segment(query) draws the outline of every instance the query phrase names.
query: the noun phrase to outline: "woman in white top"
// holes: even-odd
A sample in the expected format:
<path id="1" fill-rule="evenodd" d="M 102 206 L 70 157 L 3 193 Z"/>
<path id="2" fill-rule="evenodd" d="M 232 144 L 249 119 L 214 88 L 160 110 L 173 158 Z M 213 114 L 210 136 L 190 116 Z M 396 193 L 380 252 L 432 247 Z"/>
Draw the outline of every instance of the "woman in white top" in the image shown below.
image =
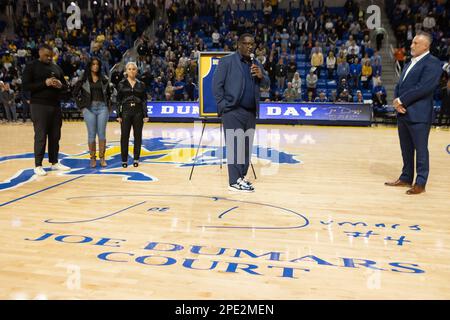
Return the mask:
<path id="1" fill-rule="evenodd" d="M 329 54 L 326 59 L 326 63 L 328 72 L 328 79 L 333 79 L 336 66 L 336 58 L 334 55 L 333 51 L 330 51 Z"/>
<path id="2" fill-rule="evenodd" d="M 298 94 L 298 97 L 301 98 L 302 94 L 301 90 L 302 82 L 301 78 L 299 74 L 299 72 L 295 72 L 293 78 L 291 82 L 292 83 L 292 87 L 297 90 Z"/>

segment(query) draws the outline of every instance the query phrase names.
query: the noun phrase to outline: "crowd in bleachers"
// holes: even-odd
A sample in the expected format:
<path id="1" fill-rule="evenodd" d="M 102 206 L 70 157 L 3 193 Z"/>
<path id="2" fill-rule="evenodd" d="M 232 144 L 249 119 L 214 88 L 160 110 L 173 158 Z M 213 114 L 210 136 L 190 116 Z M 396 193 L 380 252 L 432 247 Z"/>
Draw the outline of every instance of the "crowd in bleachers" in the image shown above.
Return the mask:
<path id="1" fill-rule="evenodd" d="M 133 45 L 135 39 L 140 37 L 137 62 L 140 71 L 139 78 L 145 82 L 149 100 L 188 101 L 198 100 L 198 77 L 197 58 L 200 51 L 235 51 L 239 34 L 246 32 L 254 34 L 257 46 L 255 56 L 264 66 L 271 80 L 271 88 L 261 91 L 261 99 L 268 101 L 300 102 L 304 101 L 325 102 L 353 102 L 372 101 L 375 110 L 387 104 L 386 90 L 382 82 L 382 60 L 378 51 L 382 44 L 382 36 L 373 43 L 375 31 L 369 30 L 366 24 L 366 12 L 356 1 L 346 0 L 344 7 L 326 7 L 322 1 L 292 2 L 289 9 L 280 9 L 277 1 L 265 0 L 262 10 L 251 7 L 233 11 L 226 1 L 208 0 L 165 1 L 166 19 L 157 21 L 155 35 L 149 38 L 141 34 L 154 18 L 155 6 L 162 6 L 161 0 L 137 6 L 134 1 L 113 11 L 112 7 L 96 5 L 82 19 L 84 24 L 80 30 L 66 30 L 67 15 L 59 9 L 42 8 L 40 16 L 36 17 L 25 14 L 15 21 L 16 38 L 2 40 L 0 51 L 0 80 L 9 85 L 8 92 L 12 92 L 19 107 L 28 100 L 26 94 L 20 91 L 20 76 L 25 63 L 37 55 L 37 45 L 42 42 L 50 43 L 55 50 L 55 61 L 60 64 L 72 85 L 77 81 L 90 56 L 100 57 L 105 72 L 109 73 L 110 68 L 122 58 L 124 52 Z M 399 44 L 395 54 L 403 64 L 407 62 L 411 38 L 417 30 L 424 29 L 432 32 L 434 38 L 433 53 L 443 60 L 449 60 L 448 5 L 440 5 L 438 1 L 408 1 L 407 6 L 401 1 L 386 1 L 386 9 L 393 24 Z M 122 74 L 121 70 L 110 75 L 114 84 L 121 80 Z M 6 92 L 5 85 L 0 85 L 1 92 Z M 10 95 L 0 93 L 1 100 Z"/>
<path id="2" fill-rule="evenodd" d="M 431 1 L 419 0 L 399 0 L 395 1 L 385 1 L 386 11 L 396 36 L 397 44 L 394 50 L 394 56 L 402 69 L 411 58 L 411 52 L 410 48 L 412 40 L 417 32 L 422 30 L 431 34 L 433 38 L 433 42 L 431 46 L 431 53 L 442 61 L 443 65 L 443 71 L 440 86 L 435 95 L 435 105 L 437 105 L 437 111 L 449 112 L 441 107 L 443 96 L 447 95 L 447 88 L 450 87 L 449 81 L 450 69 L 450 21 L 449 17 L 450 9 L 450 1 L 435 0 Z"/>
<path id="3" fill-rule="evenodd" d="M 23 1 L 23 14 L 14 17 L 14 35 L 2 35 L 0 47 L 0 98 L 0 114 L 4 121 L 17 122 L 18 110 L 28 110 L 29 95 L 21 90 L 21 76 L 26 64 L 38 56 L 38 46 L 44 42 L 51 45 L 54 49 L 54 60 L 61 66 L 70 84 L 75 85 L 90 58 L 95 56 L 101 59 L 105 74 L 109 74 L 111 67 L 121 60 L 125 51 L 133 46 L 135 40 L 154 19 L 157 2 L 137 5 L 135 2 L 125 3 L 115 10 L 112 6 L 103 5 L 99 3 L 92 3 L 91 11 L 84 11 L 81 18 L 82 22 L 81 29 L 68 30 L 66 21 L 69 15 L 62 11 L 62 7 L 54 3 L 53 9 L 49 6 L 42 7 L 40 13 L 36 16 L 29 14 Z M 21 112 L 23 121 L 30 116 L 28 112 Z M 13 100 L 7 104 L 6 100 Z"/>
<path id="4" fill-rule="evenodd" d="M 245 32 L 254 34 L 257 45 L 255 52 L 256 58 L 263 64 L 271 79 L 271 88 L 260 93 L 263 99 L 273 101 L 310 101 L 351 102 L 359 100 L 371 100 L 380 92 L 385 95 L 386 90 L 374 91 L 374 87 L 382 87 L 381 78 L 381 57 L 371 42 L 372 35 L 365 22 L 365 12 L 356 1 L 348 0 L 344 7 L 330 8 L 323 5 L 323 1 L 310 1 L 306 6 L 303 1 L 297 2 L 289 9 L 280 9 L 276 1 L 265 1 L 263 9 L 233 11 L 229 6 L 219 4 L 216 0 L 200 1 L 174 1 L 167 9 L 168 22 L 159 22 L 155 38 L 146 40 L 141 47 L 140 62 L 149 86 L 149 93 L 154 100 L 192 100 L 197 98 L 195 85 L 198 81 L 196 60 L 199 51 L 235 51 L 238 36 Z"/>

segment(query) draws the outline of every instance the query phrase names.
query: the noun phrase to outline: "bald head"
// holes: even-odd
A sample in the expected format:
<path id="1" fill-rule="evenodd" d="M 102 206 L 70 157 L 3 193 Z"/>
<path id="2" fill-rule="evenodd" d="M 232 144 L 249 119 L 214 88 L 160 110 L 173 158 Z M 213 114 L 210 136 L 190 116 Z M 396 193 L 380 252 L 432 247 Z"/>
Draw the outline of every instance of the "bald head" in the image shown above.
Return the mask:
<path id="1" fill-rule="evenodd" d="M 431 35 L 430 34 L 421 32 L 423 33 L 418 33 L 414 38 L 411 45 L 411 53 L 413 57 L 417 57 L 428 51 L 429 51 L 432 41 Z"/>

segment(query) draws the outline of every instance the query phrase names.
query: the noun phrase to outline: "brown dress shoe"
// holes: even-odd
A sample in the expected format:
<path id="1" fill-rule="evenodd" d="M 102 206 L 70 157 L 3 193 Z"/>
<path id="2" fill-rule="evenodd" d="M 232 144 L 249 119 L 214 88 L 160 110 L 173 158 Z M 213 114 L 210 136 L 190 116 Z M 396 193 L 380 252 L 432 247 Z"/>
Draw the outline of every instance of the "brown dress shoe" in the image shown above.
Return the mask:
<path id="1" fill-rule="evenodd" d="M 394 182 L 385 182 L 385 185 L 388 186 L 395 186 L 402 187 L 406 186 L 411 188 L 412 186 L 412 184 L 401 180 L 399 179 Z"/>
<path id="2" fill-rule="evenodd" d="M 423 186 L 415 184 L 412 188 L 406 191 L 406 194 L 411 195 L 423 193 L 425 192 L 425 186 Z"/>

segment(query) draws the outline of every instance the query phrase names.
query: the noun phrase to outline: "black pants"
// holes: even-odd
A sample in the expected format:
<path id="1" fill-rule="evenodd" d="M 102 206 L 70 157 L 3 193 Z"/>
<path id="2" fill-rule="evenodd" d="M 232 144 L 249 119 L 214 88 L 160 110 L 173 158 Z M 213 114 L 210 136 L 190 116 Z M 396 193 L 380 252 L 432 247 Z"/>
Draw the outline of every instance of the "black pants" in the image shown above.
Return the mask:
<path id="1" fill-rule="evenodd" d="M 122 114 L 121 133 L 121 156 L 122 162 L 128 162 L 128 152 L 129 140 L 131 128 L 133 128 L 134 140 L 134 160 L 139 160 L 142 142 L 142 138 L 143 122 L 144 117 L 142 112 L 132 112 L 126 113 L 126 112 Z"/>
<path id="2" fill-rule="evenodd" d="M 22 118 L 24 123 L 29 116 L 30 110 L 30 105 L 27 103 L 23 103 L 22 106 Z"/>
<path id="3" fill-rule="evenodd" d="M 242 108 L 239 108 L 222 114 L 222 121 L 224 128 L 226 147 L 228 172 L 230 185 L 235 184 L 239 178 L 244 178 L 248 171 L 252 154 L 253 142 L 256 124 L 256 118 L 255 113 Z"/>
<path id="4" fill-rule="evenodd" d="M 54 106 L 38 104 L 31 104 L 31 118 L 33 122 L 34 130 L 34 144 L 35 166 L 42 166 L 42 162 L 45 154 L 46 144 L 48 137 L 48 158 L 50 163 L 55 164 L 58 162 L 59 142 L 61 136 L 62 116 L 61 108 L 58 106 Z"/>

